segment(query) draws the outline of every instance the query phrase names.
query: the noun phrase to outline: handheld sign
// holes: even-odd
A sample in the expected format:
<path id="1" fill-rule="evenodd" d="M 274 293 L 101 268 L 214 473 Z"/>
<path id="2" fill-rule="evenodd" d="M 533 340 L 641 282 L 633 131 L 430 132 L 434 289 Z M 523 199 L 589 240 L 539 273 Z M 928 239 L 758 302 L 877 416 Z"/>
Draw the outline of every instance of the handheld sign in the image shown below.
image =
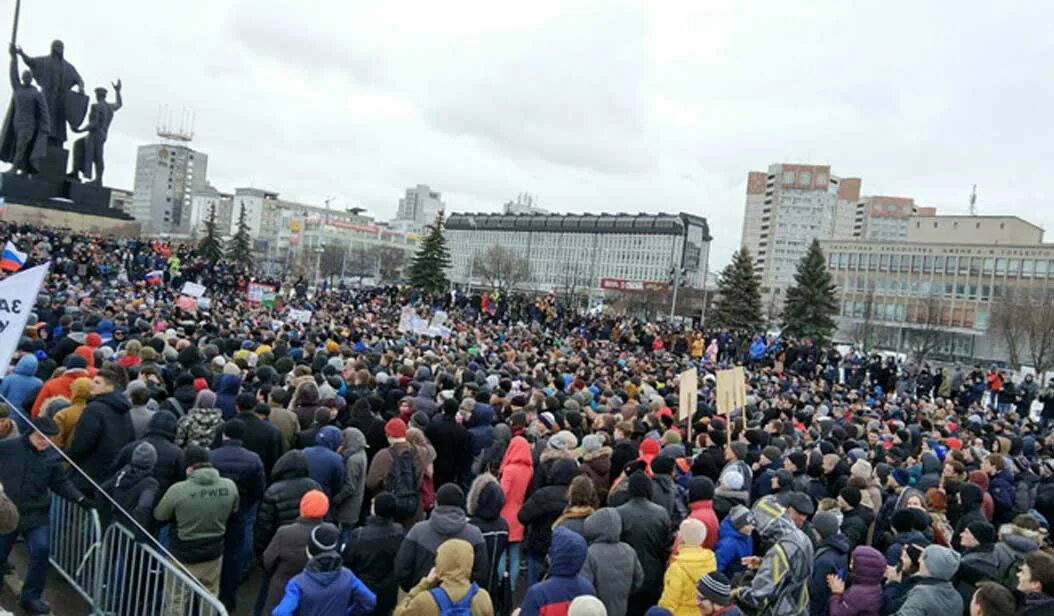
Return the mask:
<path id="1" fill-rule="evenodd" d="M 49 262 L 9 276 L 0 281 L 0 377 L 5 374 L 22 335 L 27 321 L 35 306 L 38 293 L 43 281 L 49 270 Z"/>

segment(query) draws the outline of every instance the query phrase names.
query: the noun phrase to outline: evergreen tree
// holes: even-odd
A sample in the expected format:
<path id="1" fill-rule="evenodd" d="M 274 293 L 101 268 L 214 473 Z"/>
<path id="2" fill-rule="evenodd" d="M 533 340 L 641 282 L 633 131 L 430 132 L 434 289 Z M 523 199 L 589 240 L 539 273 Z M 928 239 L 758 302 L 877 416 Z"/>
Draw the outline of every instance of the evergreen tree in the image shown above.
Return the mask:
<path id="1" fill-rule="evenodd" d="M 838 302 L 835 283 L 826 265 L 826 260 L 818 241 L 814 239 L 798 265 L 793 284 L 786 292 L 783 310 L 783 335 L 796 338 L 811 338 L 820 344 L 828 342 L 837 327 L 833 317 L 838 313 Z"/>
<path id="2" fill-rule="evenodd" d="M 743 247 L 734 254 L 731 261 L 720 274 L 717 285 L 717 295 L 711 317 L 717 327 L 730 331 L 743 344 L 763 329 L 762 306 L 760 287 L 760 278 L 755 269 L 754 260 L 747 248 Z"/>
<path id="3" fill-rule="evenodd" d="M 411 285 L 421 290 L 436 293 L 445 292 L 450 285 L 445 271 L 450 267 L 450 257 L 443 231 L 444 225 L 444 214 L 440 211 L 434 223 L 427 227 L 428 232 L 412 262 L 409 269 L 409 277 Z"/>
<path id="4" fill-rule="evenodd" d="M 239 214 L 237 226 L 237 231 L 231 239 L 227 248 L 227 259 L 236 264 L 241 265 L 246 269 L 250 269 L 253 263 L 252 248 L 252 240 L 250 236 L 248 223 L 246 221 L 246 209 L 242 207 Z"/>
<path id="5" fill-rule="evenodd" d="M 223 249 L 222 244 L 217 233 L 215 214 L 215 205 L 210 207 L 208 217 L 204 223 L 205 231 L 205 235 L 199 243 L 197 249 L 197 254 L 211 262 L 215 263 L 222 259 L 223 255 Z"/>

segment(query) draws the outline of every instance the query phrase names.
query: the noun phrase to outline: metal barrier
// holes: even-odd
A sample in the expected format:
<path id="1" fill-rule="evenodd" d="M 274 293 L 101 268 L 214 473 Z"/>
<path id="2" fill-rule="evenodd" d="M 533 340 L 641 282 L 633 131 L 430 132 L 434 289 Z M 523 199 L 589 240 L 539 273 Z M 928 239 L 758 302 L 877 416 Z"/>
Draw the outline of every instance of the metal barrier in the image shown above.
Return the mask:
<path id="1" fill-rule="evenodd" d="M 67 581 L 91 606 L 95 608 L 94 593 L 97 581 L 102 533 L 99 515 L 95 510 L 87 510 L 66 499 L 53 496 L 50 514 L 50 551 L 49 560 L 53 566 Z"/>

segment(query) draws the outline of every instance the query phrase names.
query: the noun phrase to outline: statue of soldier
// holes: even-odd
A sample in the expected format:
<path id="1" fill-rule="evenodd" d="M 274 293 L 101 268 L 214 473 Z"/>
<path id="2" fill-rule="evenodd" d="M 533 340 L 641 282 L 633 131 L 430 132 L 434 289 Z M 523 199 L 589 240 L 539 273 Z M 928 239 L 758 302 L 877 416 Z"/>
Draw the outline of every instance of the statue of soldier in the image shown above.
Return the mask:
<path id="1" fill-rule="evenodd" d="M 84 94 L 84 83 L 74 66 L 64 59 L 64 43 L 60 40 L 54 40 L 51 46 L 51 52 L 48 56 L 31 57 L 24 53 L 20 47 L 15 46 L 15 51 L 23 60 L 32 72 L 33 77 L 42 89 L 50 114 L 50 123 L 49 144 L 62 145 L 67 139 L 66 125 L 68 121 L 73 126 L 80 125 L 87 110 L 87 100 Z M 79 94 L 74 94 L 69 91 L 75 86 Z"/>
<path id="2" fill-rule="evenodd" d="M 45 97 L 32 83 L 33 78 L 31 71 L 25 70 L 19 79 L 16 48 L 12 45 L 9 50 L 11 56 L 9 77 L 12 90 L 12 102 L 8 110 L 0 136 L 0 159 L 12 163 L 12 171 L 29 175 L 36 173 L 38 163 L 46 154 L 46 140 L 50 131 L 50 114 Z"/>
<path id="3" fill-rule="evenodd" d="M 74 176 L 79 173 L 85 178 L 92 176 L 92 184 L 101 185 L 104 169 L 104 145 L 107 139 L 108 131 L 114 115 L 123 105 L 122 92 L 122 84 L 120 80 L 112 84 L 115 92 L 116 103 L 111 104 L 106 100 L 107 90 L 103 87 L 95 87 L 96 102 L 91 105 L 87 125 L 82 128 L 72 128 L 75 133 L 88 133 L 86 137 L 76 141 L 73 148 L 74 162 Z M 92 174 L 93 165 L 96 171 Z"/>

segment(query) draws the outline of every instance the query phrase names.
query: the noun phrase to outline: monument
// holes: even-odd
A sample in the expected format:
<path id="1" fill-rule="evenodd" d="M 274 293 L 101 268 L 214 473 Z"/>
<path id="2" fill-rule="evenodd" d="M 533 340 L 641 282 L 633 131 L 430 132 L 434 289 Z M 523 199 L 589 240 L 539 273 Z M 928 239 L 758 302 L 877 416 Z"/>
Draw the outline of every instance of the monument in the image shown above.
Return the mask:
<path id="1" fill-rule="evenodd" d="M 107 102 L 107 88 L 95 88 L 96 98 L 89 113 L 88 97 L 84 93 L 84 81 L 67 57 L 64 42 L 54 39 L 47 55 L 31 57 L 16 43 L 21 1 L 16 2 L 9 54 L 12 96 L 0 133 L 0 161 L 11 163 L 11 168 L 0 175 L 0 195 L 8 201 L 26 205 L 72 211 L 89 215 L 131 219 L 127 214 L 110 208 L 110 189 L 103 186 L 104 147 L 114 115 L 123 105 L 121 80 L 112 83 L 116 102 Z M 69 152 L 66 148 L 67 130 L 74 133 L 87 133 L 73 144 L 73 168 L 69 170 Z M 19 59 L 27 68 L 19 74 Z M 92 180 L 83 184 L 81 177 Z"/>

